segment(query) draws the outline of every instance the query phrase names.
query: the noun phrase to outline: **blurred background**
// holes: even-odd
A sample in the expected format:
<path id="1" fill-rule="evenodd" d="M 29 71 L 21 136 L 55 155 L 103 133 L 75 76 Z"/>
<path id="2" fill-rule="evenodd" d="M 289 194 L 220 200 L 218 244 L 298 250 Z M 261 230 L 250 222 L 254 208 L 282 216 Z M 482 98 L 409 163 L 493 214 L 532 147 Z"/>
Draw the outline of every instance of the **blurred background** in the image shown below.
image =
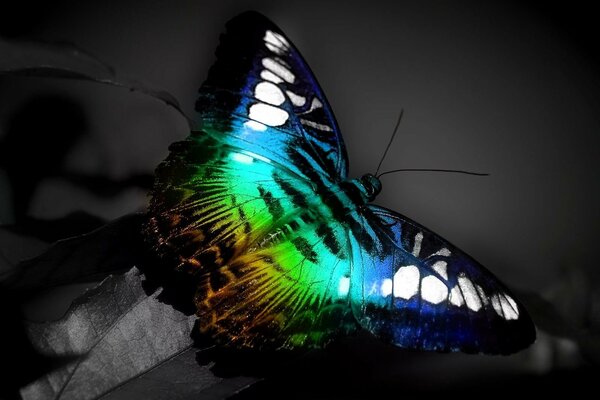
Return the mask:
<path id="1" fill-rule="evenodd" d="M 466 251 L 515 289 L 539 294 L 553 304 L 570 326 L 596 333 L 600 330 L 600 299 L 596 236 L 599 232 L 600 52 L 595 14 L 586 2 L 478 1 L 283 1 L 123 1 L 117 3 L 58 1 L 33 6 L 22 12 L 5 3 L 0 11 L 0 34 L 2 39 L 73 43 L 121 73 L 173 93 L 186 113 L 192 116 L 196 91 L 206 75 L 226 20 L 251 8 L 271 18 L 296 44 L 317 76 L 336 115 L 348 149 L 352 177 L 374 171 L 388 141 L 400 109 L 405 109 L 400 131 L 382 168 L 447 168 L 490 173 L 489 178 L 425 172 L 393 174 L 382 177 L 384 188 L 376 202 L 413 218 Z M 0 223 L 30 238 L 27 252 L 11 244 L 15 237 L 2 233 L 2 258 L 13 260 L 40 253 L 52 241 L 91 230 L 104 222 L 144 209 L 155 166 L 168 154 L 168 145 L 187 136 L 187 123 L 175 110 L 149 96 L 114 87 L 78 81 L 0 75 Z M 580 343 L 540 332 L 537 344 L 525 352 L 508 358 L 426 355 L 394 373 L 427 378 L 428 384 L 468 386 L 469 380 L 484 376 L 497 383 L 507 376 L 558 376 L 568 383 L 590 368 L 590 360 L 598 360 L 598 346 L 582 349 Z M 70 302 L 69 296 L 43 302 L 51 309 L 36 307 L 36 319 L 59 315 Z"/>

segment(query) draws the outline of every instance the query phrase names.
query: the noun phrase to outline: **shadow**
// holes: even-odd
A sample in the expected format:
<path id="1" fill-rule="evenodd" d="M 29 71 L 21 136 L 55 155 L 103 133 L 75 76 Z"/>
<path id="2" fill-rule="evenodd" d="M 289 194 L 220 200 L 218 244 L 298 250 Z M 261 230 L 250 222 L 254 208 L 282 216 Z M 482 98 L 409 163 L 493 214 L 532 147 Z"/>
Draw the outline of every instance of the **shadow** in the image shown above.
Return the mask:
<path id="1" fill-rule="evenodd" d="M 138 243 L 137 260 L 136 266 L 144 274 L 144 280 L 142 283 L 142 287 L 147 295 L 150 296 L 161 288 L 161 292 L 157 298 L 160 301 L 171 306 L 189 317 L 196 312 L 196 307 L 194 303 L 197 282 L 193 276 L 177 271 L 169 265 L 165 265 L 164 261 L 156 254 L 151 250 L 151 246 L 147 243 L 140 229 L 139 236 L 135 239 Z"/>
<path id="2" fill-rule="evenodd" d="M 113 197 L 125 190 L 136 187 L 148 190 L 153 186 L 153 174 L 137 174 L 118 180 L 103 175 L 85 174 L 65 170 L 65 160 L 78 142 L 88 134 L 88 121 L 82 106 L 74 100 L 60 94 L 45 94 L 34 97 L 21 106 L 7 121 L 6 133 L 0 140 L 0 168 L 5 171 L 12 194 L 14 224 L 6 228 L 16 233 L 25 234 L 50 242 L 86 233 L 103 225 L 106 221 L 100 218 L 87 214 L 83 211 L 75 212 L 65 217 L 51 221 L 30 217 L 28 213 L 37 187 L 44 179 L 58 177 L 99 197 L 108 198 Z"/>
<path id="3" fill-rule="evenodd" d="M 210 370 L 215 376 L 223 378 L 230 378 L 242 376 L 258 377 L 263 378 L 272 376 L 286 366 L 291 364 L 311 353 L 318 353 L 322 350 L 259 350 L 230 348 L 214 342 L 210 336 L 200 333 L 199 325 L 197 320 L 193 331 L 194 347 L 200 350 L 196 352 L 196 362 L 202 366 L 206 366 L 211 365 Z"/>
<path id="4" fill-rule="evenodd" d="M 26 216 L 36 187 L 43 179 L 60 174 L 66 157 L 74 146 L 85 134 L 88 128 L 83 109 L 77 102 L 64 96 L 53 94 L 36 96 L 28 101 L 9 118 L 5 135 L 0 143 L 0 168 L 4 169 L 12 189 L 13 198 L 14 216 L 16 224 L 22 222 Z"/>
<path id="5" fill-rule="evenodd" d="M 53 11 L 58 8 L 58 4 L 50 4 L 46 2 L 41 2 L 33 7 L 21 7 L 17 3 L 3 2 L 0 12 L 0 36 L 11 38 L 27 37 L 38 32 L 41 25 L 47 17 L 49 12 Z"/>
<path id="6" fill-rule="evenodd" d="M 14 306 L 19 303 L 14 297 L 8 294 L 0 286 L 0 312 L 2 316 L 2 329 L 0 329 L 0 351 L 3 355 L 3 359 L 2 384 L 0 384 L 0 399 L 20 399 L 19 389 L 30 382 L 56 367 L 58 363 L 65 362 L 61 360 L 56 360 L 38 353 L 29 340 L 27 336 L 22 313 L 19 307 Z"/>
<path id="7" fill-rule="evenodd" d="M 201 365 L 212 365 L 211 370 L 217 377 L 228 378 L 241 376 L 258 377 L 262 379 L 234 395 L 231 399 L 282 398 L 302 399 L 309 398 L 375 398 L 393 393 L 391 384 L 383 390 L 379 381 L 391 378 L 380 373 L 386 366 L 393 370 L 398 370 L 397 365 L 404 365 L 407 370 L 414 360 L 422 356 L 416 352 L 404 350 L 382 343 L 366 332 L 360 332 L 354 335 L 339 339 L 322 349 L 305 350 L 263 351 L 239 350 L 216 346 L 197 352 L 196 360 Z M 412 378 L 402 378 L 394 375 L 395 386 L 409 385 L 421 386 L 424 382 L 418 383 Z M 203 341 L 202 346 L 208 345 Z"/>

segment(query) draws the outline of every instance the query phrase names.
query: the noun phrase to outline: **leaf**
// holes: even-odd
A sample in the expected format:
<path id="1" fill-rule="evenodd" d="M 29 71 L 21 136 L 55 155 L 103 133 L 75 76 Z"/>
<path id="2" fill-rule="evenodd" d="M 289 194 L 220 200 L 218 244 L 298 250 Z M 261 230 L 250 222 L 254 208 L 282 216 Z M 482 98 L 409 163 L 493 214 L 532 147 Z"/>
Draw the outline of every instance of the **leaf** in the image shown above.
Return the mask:
<path id="1" fill-rule="evenodd" d="M 24 399 L 93 399 L 170 359 L 193 345 L 191 334 L 196 317 L 185 314 L 158 300 L 160 289 L 148 296 L 143 289 L 141 272 L 135 267 L 124 275 L 112 276 L 74 302 L 64 318 L 56 322 L 31 323 L 28 328 L 28 335 L 35 349 L 43 355 L 63 359 L 65 364 L 23 388 L 21 393 Z"/>
<path id="2" fill-rule="evenodd" d="M 213 373 L 213 362 L 199 364 L 192 334 L 195 324 L 195 315 L 183 312 L 161 300 L 168 289 L 159 289 L 148 295 L 140 270 L 134 267 L 124 275 L 110 277 L 76 301 L 63 319 L 53 322 L 28 324 L 28 335 L 35 349 L 43 355 L 64 361 L 61 366 L 23 388 L 20 393 L 24 399 L 93 399 L 101 396 L 108 399 L 133 399 L 187 398 L 220 399 L 230 396 L 256 382 L 257 378 L 247 376 L 219 377 Z"/>
<path id="3" fill-rule="evenodd" d="M 102 397 L 103 400 L 132 399 L 142 399 L 146 400 L 161 399 L 183 399 L 200 398 L 204 400 L 223 399 L 239 392 L 257 381 L 257 378 L 242 376 L 227 378 L 217 377 L 208 366 L 199 366 L 196 360 L 196 349 L 189 349 L 145 374 L 140 376 L 124 385 L 118 387 L 110 393 Z"/>
<path id="4" fill-rule="evenodd" d="M 12 271 L 22 260 L 34 257 L 45 251 L 49 246 L 49 244 L 41 240 L 31 237 L 28 235 L 12 232 L 3 226 L 0 230 L 0 281 L 2 281 L 2 277 L 12 273 Z"/>
<path id="5" fill-rule="evenodd" d="M 71 79 L 89 81 L 121 87 L 142 93 L 160 100 L 177 110 L 190 124 L 190 120 L 184 113 L 175 97 L 165 90 L 154 88 L 149 85 L 130 78 L 118 75 L 114 69 L 73 44 L 7 40 L 0 37 L 0 74 L 6 74 Z"/>
<path id="6" fill-rule="evenodd" d="M 140 265 L 124 274 L 110 277 L 75 301 L 63 318 L 55 322 L 27 323 L 27 335 L 33 348 L 46 366 L 46 371 L 22 389 L 21 393 L 24 398 L 86 399 L 110 394 L 111 398 L 131 398 L 131 392 L 147 391 L 145 398 L 160 398 L 159 393 L 174 393 L 173 382 L 186 382 L 185 386 L 177 385 L 178 397 L 185 397 L 202 392 L 202 397 L 219 398 L 234 394 L 257 379 L 237 376 L 225 379 L 215 376 L 211 370 L 213 363 L 202 366 L 195 362 L 192 333 L 195 321 L 193 299 L 195 284 L 184 275 L 175 272 L 145 254 L 145 248 L 140 232 L 144 214 L 132 214 L 114 221 L 88 234 L 59 242 L 42 255 L 29 262 L 21 264 L 21 272 L 13 276 L 11 289 L 32 292 L 46 287 L 72 283 L 100 276 L 134 265 Z"/>
<path id="7" fill-rule="evenodd" d="M 84 211 L 74 211 L 64 216 L 53 219 L 40 219 L 28 216 L 20 219 L 17 224 L 4 226 L 3 229 L 13 233 L 32 237 L 48 243 L 53 243 L 64 239 L 73 237 L 88 233 L 106 224 L 106 221 L 100 217 L 91 214 Z M 32 259 L 36 254 L 31 254 L 26 257 L 21 257 L 20 260 L 25 260 Z"/>
<path id="8" fill-rule="evenodd" d="M 41 289 L 68 284 L 100 280 L 112 273 L 127 271 L 131 266 L 140 262 L 143 257 L 144 251 L 143 240 L 140 233 L 144 214 L 139 213 L 125 216 L 111 222 L 89 233 L 57 242 L 45 253 L 31 260 L 23 262 L 14 270 L 12 274 L 4 279 L 4 286 L 13 292 L 17 292 L 21 297 L 33 292 L 37 292 Z"/>

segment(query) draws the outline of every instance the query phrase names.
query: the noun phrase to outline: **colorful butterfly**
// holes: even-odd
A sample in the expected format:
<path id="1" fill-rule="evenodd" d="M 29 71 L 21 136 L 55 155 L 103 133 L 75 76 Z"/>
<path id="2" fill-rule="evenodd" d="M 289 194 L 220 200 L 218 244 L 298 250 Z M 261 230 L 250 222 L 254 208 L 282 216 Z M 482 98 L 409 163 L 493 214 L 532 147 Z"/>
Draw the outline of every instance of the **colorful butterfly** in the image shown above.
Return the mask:
<path id="1" fill-rule="evenodd" d="M 503 284 L 472 258 L 431 231 L 393 211 L 370 203 L 381 190 L 381 182 L 370 173 L 358 179 L 347 179 L 348 163 L 343 140 L 325 96 L 305 61 L 282 31 L 261 14 L 249 11 L 231 20 L 217 50 L 217 59 L 200 90 L 196 106 L 198 126 L 185 141 L 173 144 L 168 157 L 157 169 L 146 232 L 158 253 L 174 259 L 179 269 L 190 273 L 199 282 L 195 299 L 201 330 L 234 347 L 266 348 L 320 347 L 336 336 L 363 328 L 381 339 L 404 348 L 509 354 L 526 347 L 535 339 L 535 328 L 524 308 Z"/>

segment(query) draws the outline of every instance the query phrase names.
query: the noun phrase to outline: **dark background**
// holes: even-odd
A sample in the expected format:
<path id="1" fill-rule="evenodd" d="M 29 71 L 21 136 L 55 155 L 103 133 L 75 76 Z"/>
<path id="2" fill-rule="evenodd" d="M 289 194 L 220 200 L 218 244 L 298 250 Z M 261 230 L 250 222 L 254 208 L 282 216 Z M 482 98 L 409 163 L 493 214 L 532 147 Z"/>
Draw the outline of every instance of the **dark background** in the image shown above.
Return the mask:
<path id="1" fill-rule="evenodd" d="M 213 53 L 226 21 L 243 10 L 254 9 L 265 14 L 283 29 L 305 56 L 328 97 L 343 132 L 349 154 L 352 176 L 374 171 L 402 107 L 405 111 L 399 134 L 382 168 L 433 168 L 464 169 L 492 174 L 485 178 L 433 173 L 403 173 L 383 177 L 384 190 L 376 202 L 413 218 L 467 251 L 511 286 L 544 295 L 575 325 L 596 329 L 600 328 L 600 299 L 598 294 L 597 239 L 599 228 L 598 152 L 600 120 L 600 61 L 595 14 L 586 2 L 440 1 L 387 2 L 249 1 L 122 1 L 117 3 L 60 1 L 28 7 L 24 12 L 5 4 L 0 12 L 0 32 L 4 37 L 73 42 L 122 73 L 166 89 L 178 98 L 184 110 L 191 116 L 196 92 L 214 58 Z M 145 208 L 147 179 L 166 154 L 169 143 L 187 136 L 187 124 L 176 112 L 153 98 L 112 87 L 83 82 L 0 76 L 0 224 L 19 223 L 26 216 L 51 220 L 80 209 L 106 220 Z M 431 373 L 431 362 L 438 374 L 460 378 L 507 373 L 547 374 L 557 370 L 572 372 L 586 365 L 575 344 L 540 333 L 538 344 L 528 351 L 510 358 L 455 358 L 424 356 L 409 373 L 419 377 Z M 10 176 L 7 159 L 30 175 L 20 180 Z M 17 193 L 29 202 L 25 210 L 14 206 L 12 194 Z M 456 365 L 467 366 L 457 373 Z"/>

